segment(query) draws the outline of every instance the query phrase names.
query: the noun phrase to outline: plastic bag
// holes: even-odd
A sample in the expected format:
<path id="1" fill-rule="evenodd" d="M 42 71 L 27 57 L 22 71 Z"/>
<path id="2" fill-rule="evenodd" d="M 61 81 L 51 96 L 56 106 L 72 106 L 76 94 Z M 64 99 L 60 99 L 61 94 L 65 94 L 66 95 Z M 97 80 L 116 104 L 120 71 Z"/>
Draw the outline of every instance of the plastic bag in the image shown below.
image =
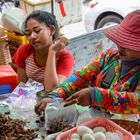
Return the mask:
<path id="1" fill-rule="evenodd" d="M 10 112 L 13 117 L 16 118 L 29 121 L 29 122 L 34 120 L 36 117 L 36 115 L 34 111 L 34 107 L 36 104 L 36 100 L 31 97 L 33 96 L 29 95 L 25 96 L 26 95 L 22 95 L 16 100 L 14 101 L 16 102 L 11 103 L 10 106 Z"/>
<path id="2" fill-rule="evenodd" d="M 138 114 L 115 114 L 115 112 L 111 118 L 112 119 L 126 120 L 137 122 L 138 122 L 138 121 L 140 118 Z"/>
<path id="3" fill-rule="evenodd" d="M 13 8 L 7 9 L 2 15 L 2 23 L 3 27 L 12 32 L 15 32 L 23 34 L 22 33 L 22 25 L 27 15 L 26 14 L 23 9 L 18 8 L 14 7 Z"/>
<path id="4" fill-rule="evenodd" d="M 59 98 L 54 98 L 51 103 L 48 103 L 47 107 L 46 105 L 45 114 L 45 126 L 46 130 L 51 131 L 53 133 L 58 132 L 62 130 L 70 127 L 76 123 L 78 117 L 78 113 L 76 109 L 75 105 L 72 105 L 67 107 L 63 107 L 64 103 L 63 99 Z"/>
<path id="5" fill-rule="evenodd" d="M 107 113 L 105 112 L 101 112 L 103 111 L 96 109 L 98 108 L 91 107 L 90 109 L 90 113 L 93 118 L 99 117 L 110 118 L 112 114 Z"/>
<path id="6" fill-rule="evenodd" d="M 140 135 L 134 135 L 135 139 L 136 140 L 140 140 Z"/>
<path id="7" fill-rule="evenodd" d="M 77 120 L 76 126 L 77 124 L 77 126 L 80 125 L 85 122 L 91 119 L 99 117 L 108 118 L 112 117 L 109 115 L 111 114 L 108 114 L 99 110 L 95 108 L 90 108 L 90 110 L 88 111 L 81 112 Z"/>
<path id="8" fill-rule="evenodd" d="M 36 104 L 36 92 L 40 91 L 41 89 L 42 91 L 43 86 L 42 84 L 30 79 L 29 79 L 26 84 L 21 82 L 11 94 L 9 98 L 7 98 L 7 102 L 9 105 L 10 110 L 10 114 L 11 114 L 13 118 L 15 118 L 30 121 L 28 122 L 32 121 L 32 122 L 36 120 L 36 113 L 34 111 L 34 107 Z"/>
<path id="9" fill-rule="evenodd" d="M 80 125 L 85 122 L 91 119 L 93 119 L 93 118 L 90 113 L 89 111 L 85 111 L 81 113 L 78 118 L 76 124 L 77 126 Z"/>
<path id="10" fill-rule="evenodd" d="M 44 88 L 43 84 L 35 81 L 31 79 L 29 79 L 26 83 L 20 82 L 19 84 L 10 95 L 7 99 L 6 101 L 9 105 L 10 104 L 16 101 L 21 95 L 27 96 L 28 95 L 33 97 L 31 98 L 36 100 L 36 93 L 44 89 Z"/>

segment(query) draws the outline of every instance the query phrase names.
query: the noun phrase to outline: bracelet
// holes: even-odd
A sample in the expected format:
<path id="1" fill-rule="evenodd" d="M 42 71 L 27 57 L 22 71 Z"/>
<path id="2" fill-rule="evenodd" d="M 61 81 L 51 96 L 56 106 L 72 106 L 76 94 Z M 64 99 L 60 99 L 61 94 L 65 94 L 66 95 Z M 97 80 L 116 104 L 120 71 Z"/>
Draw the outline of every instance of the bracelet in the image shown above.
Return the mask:
<path id="1" fill-rule="evenodd" d="M 50 93 L 48 94 L 48 98 L 53 98 L 51 99 L 56 98 L 60 98 L 58 94 Z"/>

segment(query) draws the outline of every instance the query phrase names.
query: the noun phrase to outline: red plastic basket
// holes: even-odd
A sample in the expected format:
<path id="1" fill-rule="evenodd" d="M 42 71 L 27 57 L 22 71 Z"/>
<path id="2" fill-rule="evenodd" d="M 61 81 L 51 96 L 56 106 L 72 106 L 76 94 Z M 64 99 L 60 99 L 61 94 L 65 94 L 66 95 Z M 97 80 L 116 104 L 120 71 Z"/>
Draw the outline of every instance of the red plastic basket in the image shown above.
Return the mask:
<path id="1" fill-rule="evenodd" d="M 102 126 L 106 128 L 106 130 L 107 130 L 111 132 L 115 132 L 116 130 L 121 132 L 124 136 L 124 140 L 135 140 L 134 136 L 130 133 L 129 132 L 122 128 L 121 127 L 110 120 L 109 119 L 97 117 L 98 118 L 92 119 L 82 124 L 83 125 L 88 126 L 86 127 L 93 128 L 98 126 Z M 75 127 L 69 130 L 64 132 L 57 136 L 56 140 L 70 140 L 70 137 L 73 133 L 77 132 L 77 127 Z"/>

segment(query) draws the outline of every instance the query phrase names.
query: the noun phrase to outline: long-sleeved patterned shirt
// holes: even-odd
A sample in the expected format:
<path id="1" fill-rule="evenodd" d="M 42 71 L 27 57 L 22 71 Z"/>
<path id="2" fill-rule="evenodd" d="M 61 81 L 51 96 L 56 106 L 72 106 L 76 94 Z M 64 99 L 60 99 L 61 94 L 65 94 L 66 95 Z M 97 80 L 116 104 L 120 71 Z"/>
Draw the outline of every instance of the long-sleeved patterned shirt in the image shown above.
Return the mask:
<path id="1" fill-rule="evenodd" d="M 117 50 L 108 50 L 100 55 L 94 60 L 89 64 L 80 70 L 71 75 L 70 77 L 52 91 L 49 96 L 65 98 L 66 99 L 67 98 L 76 92 L 84 88 L 90 87 L 94 88 L 92 90 L 92 107 L 96 106 L 101 107 L 106 111 L 110 111 L 112 112 L 129 114 L 132 113 L 140 114 L 140 65 L 137 65 L 130 69 L 126 74 L 122 75 L 120 75 L 121 71 L 121 61 Z M 103 80 L 113 65 L 114 65 L 115 73 L 108 89 L 102 88 L 101 84 Z"/>

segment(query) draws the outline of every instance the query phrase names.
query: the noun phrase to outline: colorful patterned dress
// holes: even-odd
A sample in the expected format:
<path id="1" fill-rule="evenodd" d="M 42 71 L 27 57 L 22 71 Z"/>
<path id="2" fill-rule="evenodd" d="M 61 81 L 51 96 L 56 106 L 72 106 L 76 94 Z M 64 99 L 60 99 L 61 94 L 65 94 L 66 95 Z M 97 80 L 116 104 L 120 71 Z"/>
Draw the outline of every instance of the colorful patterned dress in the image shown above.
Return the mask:
<path id="1" fill-rule="evenodd" d="M 94 106 L 100 107 L 105 111 L 109 111 L 119 113 L 123 113 L 128 114 L 133 113 L 140 114 L 140 64 L 135 66 L 129 70 L 126 74 L 120 75 L 121 71 L 121 61 L 117 50 L 107 50 L 107 51 L 98 56 L 98 57 L 89 64 L 83 68 L 73 74 L 66 80 L 61 84 L 54 89 L 49 95 L 51 97 L 60 97 L 65 99 L 67 98 L 76 92 L 84 88 L 90 87 L 91 88 L 92 86 L 92 107 L 96 107 Z M 108 89 L 102 88 L 101 84 L 103 80 L 112 66 L 114 66 L 115 72 L 115 73 Z"/>

